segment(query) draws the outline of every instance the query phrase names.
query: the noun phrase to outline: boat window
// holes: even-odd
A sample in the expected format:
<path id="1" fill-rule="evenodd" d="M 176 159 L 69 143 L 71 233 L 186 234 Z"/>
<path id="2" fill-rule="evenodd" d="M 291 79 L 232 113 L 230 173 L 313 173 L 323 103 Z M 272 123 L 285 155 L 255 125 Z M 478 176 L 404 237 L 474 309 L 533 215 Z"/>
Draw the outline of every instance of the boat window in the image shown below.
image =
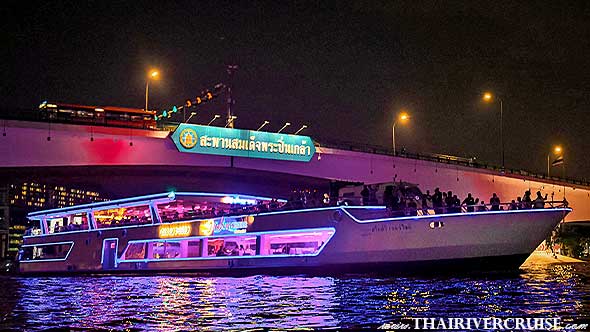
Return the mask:
<path id="1" fill-rule="evenodd" d="M 159 259 L 182 258 L 200 257 L 200 240 L 196 239 L 188 240 L 160 240 L 136 242 L 130 243 L 122 256 L 122 260 L 143 259 Z"/>
<path id="2" fill-rule="evenodd" d="M 257 251 L 256 240 L 256 236 L 238 236 L 234 237 L 229 237 L 213 238 L 208 240 L 208 256 L 251 256 L 255 255 Z"/>
<path id="3" fill-rule="evenodd" d="M 128 245 L 121 258 L 122 261 L 129 260 L 157 260 L 161 259 L 212 258 L 222 257 L 290 255 L 302 255 L 317 254 L 334 233 L 334 229 L 322 229 L 313 231 L 263 234 L 244 234 L 233 236 L 223 236 L 207 238 L 197 238 L 166 240 L 162 239 L 132 242 Z"/>
<path id="4" fill-rule="evenodd" d="M 263 237 L 267 237 L 267 241 L 262 242 L 269 242 L 268 253 L 270 255 L 288 255 L 311 254 L 317 253 L 322 246 L 330 237 L 333 233 L 333 230 L 322 230 L 322 231 L 275 234 L 262 235 Z"/>
<path id="5" fill-rule="evenodd" d="M 212 218 L 218 215 L 225 214 L 229 212 L 225 210 L 221 204 L 213 202 L 200 201 L 196 199 L 187 198 L 183 199 L 178 199 L 177 201 L 161 204 L 157 206 L 162 222 L 171 222 L 191 220 L 199 219 Z"/>
<path id="6" fill-rule="evenodd" d="M 21 261 L 37 261 L 41 260 L 62 259 L 66 258 L 73 244 L 71 243 L 62 243 L 60 244 L 47 244 L 31 246 L 23 246 L 23 250 L 21 258 Z"/>
<path id="7" fill-rule="evenodd" d="M 146 243 L 144 242 L 140 242 L 138 243 L 130 243 L 123 257 L 125 257 L 122 259 L 144 259 L 146 255 Z"/>
<path id="8" fill-rule="evenodd" d="M 105 210 L 95 211 L 94 216 L 98 228 L 118 227 L 125 226 L 149 224 L 152 223 L 150 211 L 148 204 L 142 206 L 138 206 L 123 208 L 118 208 Z"/>
<path id="9" fill-rule="evenodd" d="M 48 232 L 51 234 L 56 233 L 74 231 L 85 230 L 89 229 L 88 217 L 86 213 L 81 213 L 55 218 L 47 219 Z"/>

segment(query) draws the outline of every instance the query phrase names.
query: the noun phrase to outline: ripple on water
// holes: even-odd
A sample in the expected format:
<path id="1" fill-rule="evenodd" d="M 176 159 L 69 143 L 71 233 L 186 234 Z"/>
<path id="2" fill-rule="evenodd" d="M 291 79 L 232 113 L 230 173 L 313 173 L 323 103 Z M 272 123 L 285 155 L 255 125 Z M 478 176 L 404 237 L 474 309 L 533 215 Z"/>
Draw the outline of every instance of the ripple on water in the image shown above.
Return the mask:
<path id="1" fill-rule="evenodd" d="M 77 329 L 100 330 L 124 329 L 130 331 L 148 330 L 171 331 L 194 330 L 241 330 L 258 327 L 278 328 L 359 327 L 375 326 L 404 317 L 472 317 L 533 315 L 537 316 L 590 317 L 590 270 L 587 265 L 561 265 L 528 267 L 519 274 L 507 276 L 452 277 L 440 278 L 409 277 L 375 278 L 370 276 L 320 277 L 294 276 L 290 277 L 256 276 L 239 278 L 219 277 L 140 276 L 136 277 L 107 276 L 101 277 L 33 278 L 0 278 L 0 329 L 37 330 L 67 326 Z"/>

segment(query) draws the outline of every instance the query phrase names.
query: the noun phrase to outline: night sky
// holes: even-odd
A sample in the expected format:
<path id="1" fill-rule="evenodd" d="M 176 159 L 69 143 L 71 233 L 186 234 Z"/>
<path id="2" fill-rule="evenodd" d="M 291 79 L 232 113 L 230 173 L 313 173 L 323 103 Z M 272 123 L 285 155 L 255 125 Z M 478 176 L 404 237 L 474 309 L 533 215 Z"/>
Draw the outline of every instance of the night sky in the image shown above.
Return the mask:
<path id="1" fill-rule="evenodd" d="M 590 3 L 558 1 L 459 1 L 384 1 L 348 2 L 334 1 L 213 2 L 196 1 L 47 2 L 3 1 L 3 50 L 1 94 L 4 108 L 35 108 L 43 100 L 94 105 L 113 105 L 143 108 L 147 72 L 151 67 L 161 70 L 162 80 L 150 84 L 150 106 L 158 109 L 177 105 L 220 82 L 227 82 L 226 64 L 236 64 L 240 67 L 234 78 L 236 128 L 255 128 L 266 119 L 272 122 L 266 129 L 278 130 L 287 120 L 293 124 L 286 132 L 294 132 L 304 123 L 310 127 L 302 132 L 322 141 L 345 141 L 390 147 L 393 115 L 405 108 L 412 116 L 411 123 L 396 128 L 397 146 L 410 152 L 439 153 L 477 158 L 481 162 L 500 164 L 499 105 L 481 103 L 481 93 L 487 89 L 503 96 L 506 167 L 545 172 L 547 154 L 555 143 L 564 145 L 568 176 L 589 179 L 590 121 Z M 201 108 L 191 122 L 204 123 L 226 110 L 223 97 Z M 554 167 L 552 173 L 561 173 L 561 167 Z"/>

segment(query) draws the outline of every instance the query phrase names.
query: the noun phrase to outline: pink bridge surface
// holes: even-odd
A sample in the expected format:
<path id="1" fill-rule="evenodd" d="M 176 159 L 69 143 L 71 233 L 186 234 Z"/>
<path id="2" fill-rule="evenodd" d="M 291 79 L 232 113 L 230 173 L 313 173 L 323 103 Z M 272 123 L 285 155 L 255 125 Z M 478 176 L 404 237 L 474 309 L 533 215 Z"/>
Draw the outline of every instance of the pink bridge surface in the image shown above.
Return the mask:
<path id="1" fill-rule="evenodd" d="M 375 183 L 402 180 L 418 184 L 423 191 L 440 187 L 443 191 L 451 190 L 460 197 L 465 197 L 468 192 L 488 202 L 491 195 L 495 191 L 505 203 L 523 194 L 525 190 L 531 190 L 533 198 L 538 190 L 548 194 L 555 193 L 554 200 L 562 200 L 564 193 L 574 211 L 567 217 L 566 221 L 590 220 L 590 188 L 555 182 L 546 182 L 524 176 L 504 175 L 496 171 L 404 158 L 318 147 L 315 155 L 309 163 L 235 157 L 232 167 L 308 176 L 327 179 Z M 213 167 L 231 167 L 231 157 L 182 153 L 176 149 L 167 131 L 154 131 L 120 128 L 112 128 L 57 124 L 52 124 L 49 131 L 48 124 L 16 121 L 6 121 L 6 136 L 0 136 L 0 167 L 99 166 L 162 165 Z M 46 140 L 50 134 L 51 141 Z"/>

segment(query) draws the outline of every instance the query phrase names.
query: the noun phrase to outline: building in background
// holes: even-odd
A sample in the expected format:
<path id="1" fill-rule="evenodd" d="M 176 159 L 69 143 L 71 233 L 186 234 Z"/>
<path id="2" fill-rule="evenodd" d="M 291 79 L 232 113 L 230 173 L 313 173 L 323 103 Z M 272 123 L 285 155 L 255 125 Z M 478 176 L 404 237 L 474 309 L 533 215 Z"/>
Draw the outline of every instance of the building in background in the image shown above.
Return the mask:
<path id="1" fill-rule="evenodd" d="M 8 191 L 6 187 L 0 187 L 0 260 L 4 260 L 8 257 L 9 235 L 9 208 L 7 204 Z"/>
<path id="2" fill-rule="evenodd" d="M 19 248 L 22 243 L 26 229 L 32 226 L 26 218 L 27 214 L 32 211 L 64 207 L 74 205 L 109 200 L 98 192 L 79 188 L 75 188 L 64 185 L 57 185 L 31 182 L 9 184 L 0 188 L 0 259 L 12 259 L 16 258 Z"/>

